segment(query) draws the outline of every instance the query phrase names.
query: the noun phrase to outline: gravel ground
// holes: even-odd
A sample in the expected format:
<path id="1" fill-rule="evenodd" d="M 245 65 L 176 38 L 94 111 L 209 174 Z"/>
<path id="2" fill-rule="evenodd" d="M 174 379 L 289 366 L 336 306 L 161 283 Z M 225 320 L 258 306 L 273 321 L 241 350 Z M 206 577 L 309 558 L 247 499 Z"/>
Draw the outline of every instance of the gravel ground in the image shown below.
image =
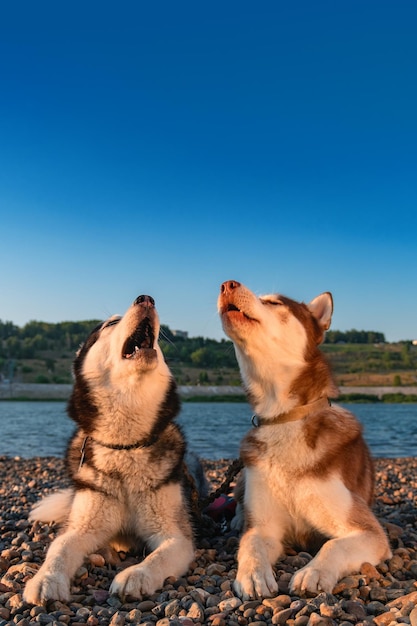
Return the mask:
<path id="1" fill-rule="evenodd" d="M 72 598 L 68 605 L 58 602 L 49 602 L 46 607 L 28 605 L 21 600 L 24 583 L 42 563 L 46 548 L 58 532 L 55 526 L 43 524 L 28 524 L 27 519 L 29 508 L 40 496 L 67 484 L 63 461 L 57 458 L 39 458 L 27 459 L 0 457 L 0 626 L 7 624 L 33 625 L 37 624 L 76 625 L 80 624 L 121 626 L 140 623 L 149 626 L 191 626 L 201 624 L 216 626 L 264 626 L 268 624 L 287 624 L 295 626 L 340 626 L 375 624 L 382 626 L 403 623 L 417 626 L 417 479 L 417 458 L 376 459 L 377 476 L 375 512 L 388 533 L 393 551 L 393 558 L 377 567 L 364 564 L 361 571 L 340 581 L 331 594 L 320 594 L 314 597 L 301 597 L 289 594 L 288 584 L 293 572 L 312 558 L 306 552 L 288 553 L 275 567 L 280 590 L 276 598 L 243 602 L 235 596 L 232 585 L 236 572 L 236 552 L 238 540 L 228 529 L 227 519 L 214 535 L 201 541 L 188 572 L 179 580 L 169 579 L 158 593 L 141 601 L 124 603 L 117 597 L 109 596 L 108 589 L 117 568 L 106 563 L 101 555 L 91 555 L 79 570 L 72 587 Z M 221 483 L 230 461 L 203 461 L 207 476 L 213 489 Z M 127 555 L 119 567 L 132 564 L 136 558 Z"/>

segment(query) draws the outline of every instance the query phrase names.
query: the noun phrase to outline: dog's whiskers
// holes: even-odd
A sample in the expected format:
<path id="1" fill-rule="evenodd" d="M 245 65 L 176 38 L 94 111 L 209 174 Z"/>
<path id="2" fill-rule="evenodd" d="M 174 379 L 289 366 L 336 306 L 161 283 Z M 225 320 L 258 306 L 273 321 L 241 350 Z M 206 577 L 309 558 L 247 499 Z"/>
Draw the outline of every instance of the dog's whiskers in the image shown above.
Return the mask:
<path id="1" fill-rule="evenodd" d="M 170 338 L 164 331 L 161 326 L 159 333 L 159 342 L 161 339 L 166 341 L 173 346 L 175 346 L 176 347 L 174 342 Z"/>

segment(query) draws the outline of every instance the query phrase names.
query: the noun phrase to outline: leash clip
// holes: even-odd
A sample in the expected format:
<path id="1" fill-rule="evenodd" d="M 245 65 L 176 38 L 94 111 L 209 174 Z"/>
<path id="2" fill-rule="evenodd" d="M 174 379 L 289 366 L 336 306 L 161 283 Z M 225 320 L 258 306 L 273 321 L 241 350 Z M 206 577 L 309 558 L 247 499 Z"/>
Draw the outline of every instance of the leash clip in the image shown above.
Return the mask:
<path id="1" fill-rule="evenodd" d="M 253 414 L 251 420 L 251 424 L 252 422 L 253 427 L 257 428 L 259 427 L 259 423 L 258 418 L 256 414 Z"/>
<path id="2" fill-rule="evenodd" d="M 81 450 L 81 455 L 80 459 L 79 468 L 78 469 L 80 470 L 84 462 L 85 454 L 85 450 L 88 438 L 88 436 L 86 436 L 83 441 L 83 442 L 80 452 Z"/>

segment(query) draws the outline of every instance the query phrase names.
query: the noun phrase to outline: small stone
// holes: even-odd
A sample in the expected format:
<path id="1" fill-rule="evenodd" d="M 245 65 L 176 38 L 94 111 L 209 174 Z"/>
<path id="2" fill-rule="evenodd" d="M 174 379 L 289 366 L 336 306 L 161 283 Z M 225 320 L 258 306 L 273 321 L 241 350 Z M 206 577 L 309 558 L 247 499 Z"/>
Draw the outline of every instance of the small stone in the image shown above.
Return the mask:
<path id="1" fill-rule="evenodd" d="M 166 617 L 174 617 L 178 614 L 182 607 L 180 602 L 178 599 L 174 599 L 165 606 L 165 608 L 164 612 Z"/>
<path id="2" fill-rule="evenodd" d="M 36 620 L 39 624 L 44 625 L 50 624 L 50 623 L 54 621 L 54 618 L 51 616 L 45 613 L 42 613 L 38 615 Z"/>
<path id="3" fill-rule="evenodd" d="M 137 605 L 137 609 L 143 612 L 149 612 L 155 607 L 155 603 L 151 600 L 143 600 Z"/>
<path id="4" fill-rule="evenodd" d="M 346 590 L 350 589 L 359 588 L 359 580 L 360 576 L 347 576 L 339 581 L 335 586 L 333 590 L 333 594 L 336 595 L 341 593 Z"/>
<path id="5" fill-rule="evenodd" d="M 280 608 L 286 608 L 290 606 L 291 602 L 291 597 L 285 594 L 281 594 L 277 596 L 272 598 L 266 598 L 262 600 L 264 605 L 273 609 Z"/>
<path id="6" fill-rule="evenodd" d="M 240 606 L 241 606 L 242 602 L 238 597 L 233 596 L 233 597 L 225 599 L 219 603 L 219 609 L 221 612 L 234 610 Z"/>
<path id="7" fill-rule="evenodd" d="M 381 613 L 381 614 L 375 617 L 374 618 L 374 623 L 378 626 L 388 626 L 393 622 L 397 623 L 396 616 L 397 615 L 389 611 L 387 612 Z"/>
<path id="8" fill-rule="evenodd" d="M 293 601 L 292 601 L 290 605 L 290 608 L 293 609 L 294 614 L 296 614 L 304 608 L 306 604 L 306 601 L 303 599 L 298 599 Z"/>
<path id="9" fill-rule="evenodd" d="M 364 606 L 361 602 L 348 600 L 342 603 L 342 607 L 345 612 L 355 617 L 355 622 L 360 621 L 365 619 L 367 614 Z"/>
<path id="10" fill-rule="evenodd" d="M 115 595 L 109 595 L 106 601 L 108 605 L 116 609 L 120 608 L 122 605 L 122 603 L 119 597 Z"/>
<path id="11" fill-rule="evenodd" d="M 94 553 L 89 555 L 88 559 L 90 563 L 93 567 L 104 567 L 105 565 L 105 561 L 104 557 L 100 554 L 99 554 Z"/>
<path id="12" fill-rule="evenodd" d="M 125 615 L 124 613 L 120 612 L 116 612 L 112 617 L 109 626 L 124 626 L 126 620 Z"/>
<path id="13" fill-rule="evenodd" d="M 273 614 L 270 608 L 271 607 L 267 607 L 263 604 L 261 604 L 257 607 L 256 607 L 255 611 L 257 615 L 263 615 L 265 618 L 266 619 Z"/>
<path id="14" fill-rule="evenodd" d="M 322 603 L 319 608 L 320 612 L 320 615 L 324 617 L 329 617 L 333 619 L 337 619 L 341 617 L 342 611 L 341 607 L 337 605 L 330 605 L 323 603 Z"/>
<path id="15" fill-rule="evenodd" d="M 248 609 L 256 609 L 257 605 L 258 607 L 261 601 L 259 600 L 249 600 L 247 601 L 246 601 L 241 605 L 240 610 L 244 611 Z"/>
<path id="16" fill-rule="evenodd" d="M 372 601 L 367 604 L 367 612 L 372 615 L 378 615 L 387 611 L 385 605 L 378 601 Z"/>
<path id="17" fill-rule="evenodd" d="M 16 550 L 12 548 L 7 548 L 9 549 L 4 549 L 1 553 L 1 557 L 6 560 L 11 561 L 14 559 L 19 557 L 19 552 Z"/>
<path id="18" fill-rule="evenodd" d="M 11 610 L 15 612 L 17 608 L 18 610 L 23 604 L 23 602 L 21 594 L 13 594 L 9 599 L 7 603 L 7 608 L 13 609 Z"/>
<path id="19" fill-rule="evenodd" d="M 398 570 L 402 570 L 404 566 L 404 562 L 402 558 L 397 554 L 393 554 L 395 555 L 388 561 L 388 564 L 390 572 L 394 573 L 398 571 Z"/>
<path id="20" fill-rule="evenodd" d="M 294 611 L 290 608 L 286 608 L 281 610 L 274 613 L 271 620 L 272 624 L 277 625 L 281 625 L 285 626 L 285 624 L 287 624 L 289 619 L 294 615 Z"/>
<path id="21" fill-rule="evenodd" d="M 220 601 L 220 597 L 221 596 L 209 594 L 206 601 L 206 607 L 217 607 Z"/>
<path id="22" fill-rule="evenodd" d="M 84 578 L 88 576 L 88 571 L 86 567 L 82 566 L 76 571 L 75 576 L 75 578 L 80 579 Z"/>
<path id="23" fill-rule="evenodd" d="M 226 570 L 225 566 L 218 563 L 211 563 L 207 568 L 206 572 L 208 576 L 219 575 L 224 574 L 222 573 Z"/>
<path id="24" fill-rule="evenodd" d="M 223 592 L 230 591 L 232 590 L 232 584 L 230 580 L 225 580 L 225 581 L 221 583 L 220 588 Z"/>
<path id="25" fill-rule="evenodd" d="M 318 613 L 313 612 L 310 616 L 309 620 L 308 621 L 308 626 L 333 626 L 333 621 L 331 618 L 319 615 Z"/>
<path id="26" fill-rule="evenodd" d="M 360 570 L 361 574 L 362 574 L 371 580 L 376 579 L 376 580 L 381 578 L 381 574 L 380 573 L 375 566 L 367 562 L 366 561 L 365 563 L 363 563 Z"/>
<path id="27" fill-rule="evenodd" d="M 139 622 L 142 616 L 142 612 L 138 609 L 133 609 L 127 613 L 127 620 L 132 623 L 136 623 Z"/>
<path id="28" fill-rule="evenodd" d="M 96 589 L 94 590 L 93 591 L 93 596 L 95 600 L 98 604 L 104 604 L 104 602 L 106 602 L 110 595 L 108 591 L 101 589 Z"/>
<path id="29" fill-rule="evenodd" d="M 389 523 L 385 523 L 385 527 L 391 540 L 395 540 L 399 538 L 403 533 L 403 529 L 399 525 L 388 522 Z"/>
<path id="30" fill-rule="evenodd" d="M 369 596 L 372 601 L 380 601 L 378 602 L 386 603 L 387 599 L 387 595 L 385 589 L 381 587 L 374 587 L 370 589 Z"/>
<path id="31" fill-rule="evenodd" d="M 187 616 L 188 618 L 201 622 L 205 621 L 204 620 L 204 611 L 201 607 L 197 602 L 193 602 L 190 607 L 188 611 Z"/>

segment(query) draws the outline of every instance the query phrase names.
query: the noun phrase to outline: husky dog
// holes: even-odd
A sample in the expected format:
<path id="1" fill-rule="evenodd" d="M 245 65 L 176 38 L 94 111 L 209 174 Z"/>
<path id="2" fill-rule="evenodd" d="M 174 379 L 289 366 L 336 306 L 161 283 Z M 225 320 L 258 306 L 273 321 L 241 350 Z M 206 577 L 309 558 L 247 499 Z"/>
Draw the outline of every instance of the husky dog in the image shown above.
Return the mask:
<path id="1" fill-rule="evenodd" d="M 333 308 L 332 295 L 326 291 L 306 305 L 277 294 L 258 297 L 239 282 L 227 281 L 221 285 L 218 308 L 224 330 L 233 342 L 243 381 L 250 402 L 255 412 L 255 427 L 242 439 L 241 458 L 244 464 L 241 485 L 244 529 L 238 552 L 238 569 L 234 588 L 243 599 L 275 595 L 278 589 L 272 566 L 283 553 L 285 544 L 307 548 L 320 539 L 321 548 L 313 559 L 293 576 L 290 585 L 291 592 L 331 592 L 339 578 L 358 570 L 365 561 L 375 565 L 392 555 L 385 533 L 370 509 L 374 483 L 373 467 L 369 451 L 363 439 L 361 426 L 352 414 L 339 406 L 330 406 L 328 398 L 337 396 L 337 390 L 327 362 L 318 347 L 330 325 Z"/>
<path id="2" fill-rule="evenodd" d="M 179 576 L 186 572 L 195 553 L 190 508 L 193 482 L 184 463 L 185 441 L 179 427 L 174 421 L 180 406 L 175 383 L 158 344 L 159 320 L 153 298 L 141 294 L 123 316 L 113 316 L 93 330 L 78 352 L 74 362 L 74 387 L 68 406 L 68 414 L 78 425 L 69 444 L 66 459 L 73 486 L 47 497 L 31 510 L 30 520 L 64 522 L 64 530 L 51 544 L 44 563 L 34 577 L 27 582 L 24 594 L 25 602 L 39 604 L 51 599 L 66 601 L 70 598 L 70 581 L 87 555 L 110 544 L 119 550 L 144 544 L 150 554 L 140 563 L 124 569 L 115 576 L 110 589 L 111 593 L 137 598 L 154 593 L 169 576 Z"/>

